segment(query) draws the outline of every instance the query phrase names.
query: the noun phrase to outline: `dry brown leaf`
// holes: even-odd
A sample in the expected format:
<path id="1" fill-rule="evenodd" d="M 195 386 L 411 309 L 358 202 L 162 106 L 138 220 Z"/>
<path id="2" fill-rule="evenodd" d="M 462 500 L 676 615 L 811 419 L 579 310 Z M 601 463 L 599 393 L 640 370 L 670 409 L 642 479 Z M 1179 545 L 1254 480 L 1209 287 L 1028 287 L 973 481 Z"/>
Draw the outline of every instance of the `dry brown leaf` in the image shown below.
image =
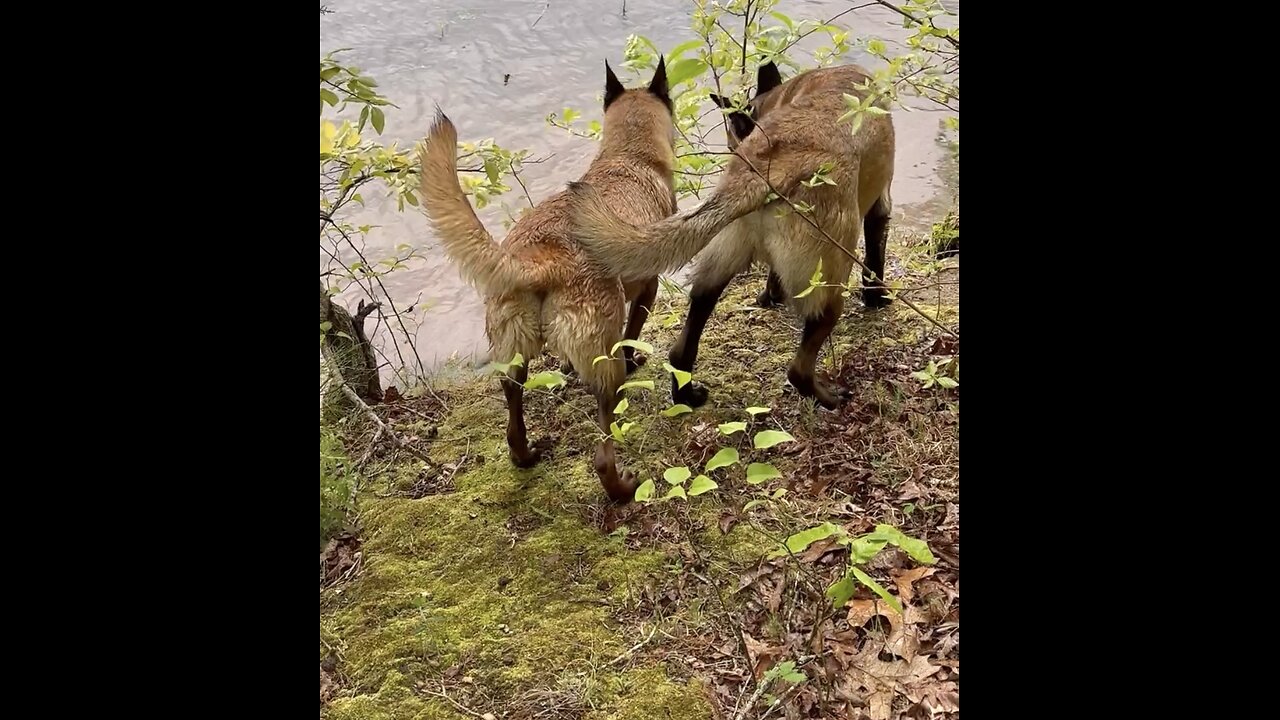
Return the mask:
<path id="1" fill-rule="evenodd" d="M 920 567 L 905 572 L 895 573 L 894 581 L 899 592 L 899 596 L 904 604 L 910 604 L 914 598 L 914 592 L 913 583 L 921 579 L 932 575 L 936 572 L 936 568 L 926 567 Z"/>
<path id="2" fill-rule="evenodd" d="M 320 669 L 320 704 L 324 705 L 330 700 L 337 689 L 337 686 L 322 665 Z"/>
<path id="3" fill-rule="evenodd" d="M 737 514 L 732 511 L 726 511 L 719 517 L 719 527 L 722 534 L 727 534 L 739 523 L 739 518 Z"/>
<path id="4" fill-rule="evenodd" d="M 904 694 L 914 703 L 921 705 L 931 714 L 947 712 L 958 712 L 959 706 L 958 683 L 948 681 L 937 683 L 929 683 L 913 688 Z"/>
<path id="5" fill-rule="evenodd" d="M 786 584 L 786 574 L 784 573 L 779 576 L 775 585 L 769 595 L 767 605 L 770 612 L 776 613 L 780 606 L 784 589 Z"/>
<path id="6" fill-rule="evenodd" d="M 786 654 L 786 649 L 756 640 L 749 634 L 744 631 L 743 636 L 752 664 L 753 674 L 758 681 L 773 665 L 776 660 Z"/>
<path id="7" fill-rule="evenodd" d="M 854 628 L 864 627 L 873 617 L 883 616 L 891 626 L 887 636 L 882 644 L 869 642 L 863 652 L 878 645 L 891 653 L 908 661 L 914 660 L 918 654 L 920 643 L 919 633 L 915 625 L 921 622 L 925 619 L 918 609 L 909 605 L 905 606 L 905 618 L 886 604 L 877 600 L 857 600 L 849 603 L 848 624 Z M 879 647 L 874 648 L 878 654 Z"/>
<path id="8" fill-rule="evenodd" d="M 795 557 L 802 563 L 813 563 L 828 553 L 841 550 L 843 546 L 838 544 L 835 538 L 829 538 L 815 542 L 804 551 Z"/>

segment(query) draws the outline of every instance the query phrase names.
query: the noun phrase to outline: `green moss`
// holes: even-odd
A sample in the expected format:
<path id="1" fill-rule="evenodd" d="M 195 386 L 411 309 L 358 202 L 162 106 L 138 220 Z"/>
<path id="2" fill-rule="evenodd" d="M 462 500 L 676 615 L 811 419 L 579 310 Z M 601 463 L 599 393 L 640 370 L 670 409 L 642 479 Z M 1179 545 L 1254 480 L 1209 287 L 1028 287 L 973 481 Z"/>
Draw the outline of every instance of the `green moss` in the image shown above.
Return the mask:
<path id="1" fill-rule="evenodd" d="M 702 683 L 693 678 L 686 683 L 676 683 L 668 679 L 661 668 L 655 667 L 631 672 L 611 687 L 607 706 L 586 715 L 586 720 L 650 720 L 656 718 L 671 720 L 704 720 L 714 716 L 704 696 Z"/>
<path id="2" fill-rule="evenodd" d="M 345 469 L 348 461 L 345 456 L 341 442 L 331 430 L 322 425 L 320 435 L 320 543 L 322 547 L 327 540 L 345 525 L 352 485 L 352 481 Z"/>
<path id="3" fill-rule="evenodd" d="M 772 548 L 772 541 L 742 522 L 725 535 L 719 525 L 721 514 L 784 482 L 747 487 L 742 464 L 712 473 L 723 489 L 682 503 L 652 506 L 639 512 L 664 526 L 700 528 L 697 533 L 660 547 L 650 538 L 638 543 L 601 530 L 608 503 L 590 464 L 599 435 L 593 421 L 595 401 L 576 383 L 553 398 L 544 393 L 527 394 L 526 420 L 532 439 L 551 436 L 553 453 L 535 468 L 518 471 L 508 461 L 505 440 L 506 412 L 496 380 L 465 375 L 448 386 L 449 407 L 428 455 L 433 470 L 456 465 L 451 492 L 415 499 L 362 494 L 359 505 L 365 565 L 353 583 L 321 593 L 321 638 L 340 655 L 341 690 L 323 714 L 335 720 L 459 718 L 458 710 L 419 689 L 453 667 L 473 681 L 484 710 L 510 708 L 531 691 L 557 694 L 591 720 L 702 719 L 712 716 L 699 681 L 676 677 L 652 655 L 641 652 L 626 663 L 611 663 L 640 640 L 638 629 L 626 624 L 645 586 L 668 587 L 687 559 L 678 544 L 691 543 L 728 585 Z M 732 283 L 705 333 L 695 375 L 710 387 L 712 402 L 677 419 L 657 414 L 670 405 L 661 352 L 633 378 L 654 380 L 655 392 L 630 391 L 626 420 L 634 423 L 618 459 L 645 478 L 657 478 L 666 467 L 688 465 L 697 473 L 706 453 L 689 440 L 694 433 L 740 447 L 744 461 L 771 461 L 789 476 L 792 459 L 778 452 L 749 456 L 750 437 L 716 438 L 714 425 L 748 418 L 746 406 L 771 406 L 794 431 L 817 426 L 815 410 L 784 391 L 786 370 L 800 337 L 794 317 L 750 306 L 764 279 L 757 273 Z M 839 356 L 920 341 L 923 321 L 893 312 L 866 314 L 850 310 L 832 338 Z M 695 629 L 713 620 L 702 609 L 708 598 L 688 596 L 665 614 L 661 621 Z M 413 459 L 366 483 L 367 488 L 406 490 L 422 472 L 422 461 Z M 644 338 L 658 348 L 670 348 L 680 330 L 651 323 Z M 959 306 L 943 306 L 943 317 L 952 320 Z M 534 372 L 543 360 L 531 359 Z"/>

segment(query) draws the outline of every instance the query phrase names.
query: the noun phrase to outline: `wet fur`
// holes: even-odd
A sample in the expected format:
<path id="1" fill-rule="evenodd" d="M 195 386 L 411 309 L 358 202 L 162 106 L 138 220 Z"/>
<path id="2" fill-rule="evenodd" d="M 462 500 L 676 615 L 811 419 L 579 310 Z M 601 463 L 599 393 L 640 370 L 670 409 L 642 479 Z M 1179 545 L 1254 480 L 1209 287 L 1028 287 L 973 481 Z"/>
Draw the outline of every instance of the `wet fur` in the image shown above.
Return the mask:
<path id="1" fill-rule="evenodd" d="M 548 348 L 572 366 L 597 399 L 599 424 L 607 436 L 624 374 L 641 362 L 628 347 L 624 360 L 592 363 L 622 339 L 625 305 L 632 302 L 626 337 L 637 338 L 657 292 L 657 272 L 625 282 L 587 259 L 570 235 L 571 197 L 564 191 L 545 200 L 518 221 L 502 244 L 496 243 L 476 217 L 459 184 L 456 172 L 456 129 L 440 111 L 419 150 L 422 169 L 420 192 L 424 208 L 448 255 L 485 296 L 487 334 L 493 359 L 507 363 L 517 352 L 529 361 Z M 665 69 L 661 63 L 648 88 L 626 90 L 606 63 L 604 132 L 600 151 L 582 179 L 598 189 L 602 202 L 627 223 L 649 224 L 675 211 L 673 125 Z M 523 386 L 528 370 L 514 367 L 502 381 L 509 411 L 507 438 L 512 461 L 523 468 L 540 460 L 544 446 L 529 447 L 523 415 Z M 596 452 L 594 466 L 611 499 L 630 500 L 636 484 L 632 474 L 618 469 L 612 439 L 606 439 Z"/>
<path id="2" fill-rule="evenodd" d="M 767 301 L 784 301 L 806 322 L 801 344 L 787 377 L 800 392 L 831 408 L 839 404 L 839 394 L 814 377 L 817 354 L 844 307 L 840 288 L 820 288 L 800 299 L 820 259 L 825 283 L 846 283 L 855 264 L 780 200 L 767 203 L 768 186 L 752 168 L 768 175 L 771 184 L 795 202 L 815 206 L 811 218 L 849 252 L 856 252 L 859 235 L 866 231 L 867 263 L 878 277 L 864 277 L 864 302 L 873 307 L 885 304 L 882 286 L 894 159 L 894 132 L 890 115 L 867 115 L 857 133 L 836 121 L 845 111 L 842 94 L 861 95 L 855 86 L 868 80 L 868 72 L 856 66 L 816 69 L 781 84 L 775 65 L 761 67 L 757 93 L 744 112 L 730 113 L 730 145 L 737 153 L 711 196 L 698 206 L 641 229 L 619 222 L 589 187 L 576 187 L 575 235 L 596 261 L 625 278 L 672 270 L 694 257 L 690 309 L 683 335 L 669 354 L 675 368 L 692 371 L 702 330 L 721 293 L 732 278 L 758 260 L 771 268 L 771 278 L 763 297 Z M 678 389 L 673 383 L 673 400 L 696 407 L 706 402 L 707 390 L 695 382 Z M 836 163 L 830 174 L 837 184 L 809 188 L 802 185 L 826 160 Z"/>

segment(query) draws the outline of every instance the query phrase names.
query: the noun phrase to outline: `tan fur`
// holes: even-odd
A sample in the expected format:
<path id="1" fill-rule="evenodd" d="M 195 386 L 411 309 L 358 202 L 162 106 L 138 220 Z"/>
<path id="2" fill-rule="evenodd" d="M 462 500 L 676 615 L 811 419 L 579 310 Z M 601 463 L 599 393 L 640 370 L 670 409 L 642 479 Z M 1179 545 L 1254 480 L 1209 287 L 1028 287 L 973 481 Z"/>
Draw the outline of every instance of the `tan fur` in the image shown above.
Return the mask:
<path id="1" fill-rule="evenodd" d="M 805 72 L 751 101 L 757 126 L 741 143 L 712 195 L 696 207 L 649 226 L 633 227 L 617 217 L 587 188 L 577 189 L 574 237 L 602 267 L 627 279 L 669 271 L 682 265 L 697 253 L 692 277 L 694 288 L 714 288 L 716 298 L 731 278 L 757 261 L 768 264 L 778 277 L 788 305 L 815 327 L 806 326 L 806 347 L 814 334 L 825 338 L 844 304 L 838 288 L 820 288 L 800 299 L 821 259 L 825 283 L 847 283 L 855 263 L 780 200 L 765 203 L 770 189 L 755 171 L 766 174 L 772 186 L 798 204 L 813 205 L 812 219 L 849 252 L 855 253 L 865 217 L 876 217 L 881 236 L 891 208 L 890 188 L 894 163 L 894 131 L 890 115 L 867 115 L 856 134 L 837 120 L 846 110 L 842 94 L 861 95 L 855 86 L 867 79 L 867 71 L 853 65 Z M 814 348 L 804 347 L 793 366 L 796 384 L 812 383 Z M 673 366 L 691 370 L 697 338 L 687 353 L 684 339 L 671 351 Z M 837 184 L 809 188 L 802 184 L 825 162 L 835 163 L 829 175 Z M 825 405 L 834 405 L 834 399 L 816 391 Z M 877 239 L 883 256 L 883 237 Z M 687 368 L 676 360 L 687 359 Z"/>
<path id="2" fill-rule="evenodd" d="M 805 72 L 753 102 L 757 107 L 758 128 L 736 148 L 741 157 L 733 157 L 713 194 L 702 203 L 646 228 L 629 226 L 587 187 L 576 187 L 575 239 L 606 269 L 628 279 L 647 277 L 683 266 L 734 220 L 756 211 L 769 214 L 789 208 L 779 200 L 765 205 L 770 184 L 796 202 L 816 205 L 814 219 L 834 237 L 848 241 L 847 248 L 854 251 L 862 217 L 883 194 L 887 198 L 893 167 L 893 128 L 889 115 L 866 117 L 858 133 L 850 135 L 848 125 L 835 122 L 845 111 L 842 93 L 857 94 L 853 86 L 865 79 L 866 71 L 853 65 Z M 725 237 L 753 245 L 751 254 L 782 270 L 768 259 L 780 253 L 770 252 L 762 230 L 785 236 L 782 245 L 792 255 L 796 239 L 816 235 L 802 218 L 788 217 L 779 222 L 757 218 Z M 807 287 L 818 257 L 823 257 L 827 277 L 847 277 L 848 271 L 836 276 L 839 267 L 852 265 L 847 258 L 838 261 L 839 250 L 822 251 L 814 249 L 800 253 L 811 260 L 808 269 L 786 274 L 803 276 L 793 295 Z M 838 185 L 809 188 L 802 185 L 826 160 L 836 163 L 831 176 Z M 743 253 L 726 249 L 713 255 L 738 265 Z M 768 176 L 767 184 L 755 170 Z"/>
<path id="3" fill-rule="evenodd" d="M 541 202 L 515 224 L 502 245 L 496 244 L 480 224 L 460 188 L 456 172 L 456 133 L 451 122 L 440 113 L 420 149 L 422 167 L 421 194 L 425 211 L 440 234 L 446 252 L 468 278 L 473 278 L 485 296 L 487 333 L 493 359 L 505 363 L 518 353 L 528 360 L 540 355 L 545 347 L 569 362 L 599 401 L 601 427 L 606 433 L 625 373 L 623 361 L 592 362 L 597 356 L 608 355 L 623 336 L 625 304 L 640 297 L 646 307 L 633 306 L 628 335 L 638 334 L 657 288 L 656 272 L 627 283 L 588 261 L 570 235 L 571 198 L 565 190 Z M 650 224 L 674 212 L 673 171 L 673 125 L 669 108 L 656 94 L 644 89 L 622 91 L 618 85 L 620 94 L 606 108 L 601 149 L 581 180 L 598 189 L 598 198 L 627 223 Z M 540 452 L 525 448 L 523 417 L 516 417 L 520 403 L 512 382 L 523 382 L 523 371 L 513 371 L 506 387 L 511 419 L 507 433 L 514 461 L 523 466 L 537 461 Z M 612 497 L 635 490 L 629 476 L 619 478 L 613 458 L 612 440 L 606 440 L 596 457 L 596 468 Z M 663 92 L 665 96 L 665 71 L 660 68 Z"/>

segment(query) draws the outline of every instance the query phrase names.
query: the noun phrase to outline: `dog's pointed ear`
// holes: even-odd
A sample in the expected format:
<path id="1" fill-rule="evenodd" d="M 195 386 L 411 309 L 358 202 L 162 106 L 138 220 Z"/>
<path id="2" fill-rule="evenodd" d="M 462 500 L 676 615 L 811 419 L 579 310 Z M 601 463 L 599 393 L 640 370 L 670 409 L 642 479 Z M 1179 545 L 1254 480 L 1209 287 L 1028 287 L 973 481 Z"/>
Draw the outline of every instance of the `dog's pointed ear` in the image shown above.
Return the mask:
<path id="1" fill-rule="evenodd" d="M 775 62 L 771 61 L 758 68 L 756 95 L 758 97 L 782 84 L 783 81 L 779 70 Z"/>
<path id="2" fill-rule="evenodd" d="M 670 104 L 669 90 L 664 58 L 660 53 L 658 66 L 648 87 L 649 91 L 664 101 Z"/>
<path id="3" fill-rule="evenodd" d="M 606 66 L 606 80 L 604 98 L 604 108 L 607 110 L 611 103 L 621 96 L 625 92 L 625 88 L 614 74 L 606 58 L 605 64 Z"/>
<path id="4" fill-rule="evenodd" d="M 755 127 L 755 123 L 753 119 L 743 111 L 729 113 L 728 118 L 731 129 L 738 141 L 741 141 L 751 134 Z"/>

